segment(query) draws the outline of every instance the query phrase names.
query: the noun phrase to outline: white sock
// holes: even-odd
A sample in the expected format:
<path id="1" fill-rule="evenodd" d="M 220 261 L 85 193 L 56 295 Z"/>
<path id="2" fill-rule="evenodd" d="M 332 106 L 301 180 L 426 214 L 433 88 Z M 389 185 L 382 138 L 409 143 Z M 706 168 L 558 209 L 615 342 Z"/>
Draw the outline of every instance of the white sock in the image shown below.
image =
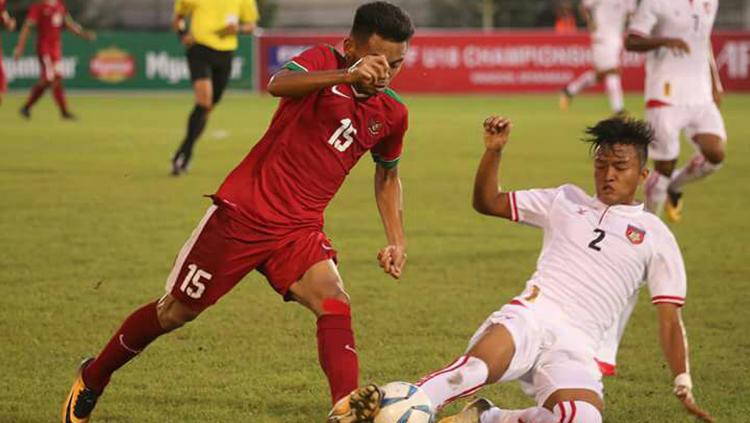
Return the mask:
<path id="1" fill-rule="evenodd" d="M 562 402 L 558 402 L 553 409 L 554 416 L 559 419 L 560 422 L 573 423 L 602 423 L 602 416 L 598 409 L 588 402 L 580 401 L 566 401 Z"/>
<path id="2" fill-rule="evenodd" d="M 560 420 L 552 412 L 542 407 L 533 407 L 521 410 L 505 410 L 495 407 L 481 414 L 479 423 L 517 423 L 521 421 L 528 423 L 556 423 Z"/>
<path id="3" fill-rule="evenodd" d="M 581 91 L 595 84 L 596 82 L 596 72 L 593 70 L 588 70 L 576 78 L 567 85 L 566 90 L 570 95 L 576 95 Z"/>
<path id="4" fill-rule="evenodd" d="M 697 154 L 699 155 L 694 156 L 688 164 L 674 172 L 668 189 L 672 192 L 680 193 L 685 185 L 703 178 L 715 172 L 721 167 L 721 163 L 715 164 L 708 162 L 703 155 Z"/>
<path id="5" fill-rule="evenodd" d="M 459 398 L 473 394 L 477 391 L 486 383 L 488 375 L 488 367 L 483 361 L 477 358 L 468 356 L 461 356 L 448 366 L 422 378 L 417 384 L 427 395 L 430 399 L 434 411 L 438 411 L 446 404 Z"/>
<path id="6" fill-rule="evenodd" d="M 652 170 L 646 180 L 644 189 L 646 198 L 645 205 L 646 210 L 654 214 L 659 215 L 661 214 L 667 195 L 667 191 L 671 181 L 669 177 L 663 175 L 655 170 Z"/>
<path id="7" fill-rule="evenodd" d="M 620 112 L 624 109 L 624 104 L 623 93 L 621 83 L 621 78 L 619 74 L 609 74 L 605 76 L 604 82 L 609 101 L 610 106 L 613 112 L 617 113 Z"/>

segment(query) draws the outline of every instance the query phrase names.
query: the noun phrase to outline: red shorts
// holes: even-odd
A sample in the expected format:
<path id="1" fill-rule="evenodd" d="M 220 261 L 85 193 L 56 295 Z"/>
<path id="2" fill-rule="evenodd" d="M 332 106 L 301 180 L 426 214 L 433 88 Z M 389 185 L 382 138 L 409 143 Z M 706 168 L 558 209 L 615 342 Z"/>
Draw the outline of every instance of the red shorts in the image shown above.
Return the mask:
<path id="1" fill-rule="evenodd" d="M 55 78 L 62 78 L 62 69 L 61 52 L 57 50 L 52 50 L 46 51 L 41 49 L 38 53 L 38 58 L 40 65 L 40 79 L 51 83 Z"/>
<path id="2" fill-rule="evenodd" d="M 336 257 L 336 252 L 323 232 L 315 229 L 300 229 L 282 237 L 273 237 L 263 234 L 237 219 L 234 211 L 227 205 L 212 205 L 181 250 L 166 283 L 166 291 L 192 309 L 200 311 L 212 305 L 228 292 L 245 276 L 254 269 L 264 274 L 271 286 L 286 299 L 290 286 L 301 278 L 308 269 L 316 263 Z"/>

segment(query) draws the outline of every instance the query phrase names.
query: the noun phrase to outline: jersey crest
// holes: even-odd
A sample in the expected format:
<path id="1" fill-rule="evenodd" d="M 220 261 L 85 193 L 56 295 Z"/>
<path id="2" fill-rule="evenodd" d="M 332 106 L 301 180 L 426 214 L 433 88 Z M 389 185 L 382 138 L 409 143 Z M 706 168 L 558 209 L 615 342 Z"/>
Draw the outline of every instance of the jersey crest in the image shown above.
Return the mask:
<path id="1" fill-rule="evenodd" d="M 371 118 L 368 123 L 368 129 L 369 131 L 372 136 L 376 136 L 379 134 L 383 124 L 377 120 L 373 118 Z"/>
<path id="2" fill-rule="evenodd" d="M 645 231 L 636 227 L 632 225 L 628 225 L 626 231 L 626 236 L 631 243 L 635 245 L 639 245 L 644 241 L 646 233 Z"/>

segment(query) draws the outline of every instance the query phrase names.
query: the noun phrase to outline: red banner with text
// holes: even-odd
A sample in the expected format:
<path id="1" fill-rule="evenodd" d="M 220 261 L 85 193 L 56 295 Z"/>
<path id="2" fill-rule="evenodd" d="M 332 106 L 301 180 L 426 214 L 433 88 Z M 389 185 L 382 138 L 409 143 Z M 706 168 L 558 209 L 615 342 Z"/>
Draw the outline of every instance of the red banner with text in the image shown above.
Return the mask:
<path id="1" fill-rule="evenodd" d="M 574 77 L 592 67 L 592 57 L 589 45 L 589 36 L 585 33 L 562 35 L 547 31 L 480 32 L 420 31 L 412 42 L 402 71 L 393 84 L 394 89 L 404 92 L 447 93 L 534 92 L 548 92 L 558 90 Z M 343 36 L 329 34 L 268 32 L 259 39 L 258 87 L 264 87 L 271 75 L 293 56 L 316 43 L 328 43 L 341 48 Z M 729 91 L 750 91 L 750 32 L 716 32 L 712 39 L 717 61 L 725 88 Z M 625 51 L 622 56 L 622 79 L 624 90 L 637 91 L 643 88 L 645 55 Z"/>

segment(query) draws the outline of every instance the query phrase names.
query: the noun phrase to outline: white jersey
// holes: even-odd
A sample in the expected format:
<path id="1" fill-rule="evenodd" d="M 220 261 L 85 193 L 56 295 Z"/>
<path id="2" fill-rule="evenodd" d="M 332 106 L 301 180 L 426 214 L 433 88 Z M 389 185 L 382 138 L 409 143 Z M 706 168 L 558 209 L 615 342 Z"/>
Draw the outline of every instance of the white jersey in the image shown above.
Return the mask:
<path id="1" fill-rule="evenodd" d="M 609 38 L 621 39 L 624 31 L 628 16 L 635 10 L 636 3 L 635 0 L 583 0 L 583 6 L 590 11 L 591 17 L 594 23 L 594 27 L 591 33 L 593 40 Z"/>
<path id="2" fill-rule="evenodd" d="M 647 102 L 652 101 L 675 105 L 701 105 L 713 102 L 712 93 L 711 73 L 709 61 L 711 45 L 710 38 L 718 7 L 718 0 L 641 0 L 629 26 L 629 31 L 635 35 L 678 38 L 686 42 L 690 49 L 690 53 L 678 56 L 666 48 L 660 48 L 647 53 L 645 98 Z"/>
<path id="3" fill-rule="evenodd" d="M 628 317 L 625 312 L 641 286 L 647 283 L 653 303 L 672 303 L 682 307 L 686 294 L 686 278 L 683 260 L 674 236 L 658 217 L 645 211 L 642 204 L 607 206 L 574 185 L 565 185 L 552 189 L 535 189 L 510 193 L 512 220 L 544 229 L 543 247 L 537 262 L 537 269 L 527 284 L 525 301 L 543 300 L 556 306 L 570 319 L 569 323 L 590 335 L 593 341 L 601 346 L 609 330 Z"/>

